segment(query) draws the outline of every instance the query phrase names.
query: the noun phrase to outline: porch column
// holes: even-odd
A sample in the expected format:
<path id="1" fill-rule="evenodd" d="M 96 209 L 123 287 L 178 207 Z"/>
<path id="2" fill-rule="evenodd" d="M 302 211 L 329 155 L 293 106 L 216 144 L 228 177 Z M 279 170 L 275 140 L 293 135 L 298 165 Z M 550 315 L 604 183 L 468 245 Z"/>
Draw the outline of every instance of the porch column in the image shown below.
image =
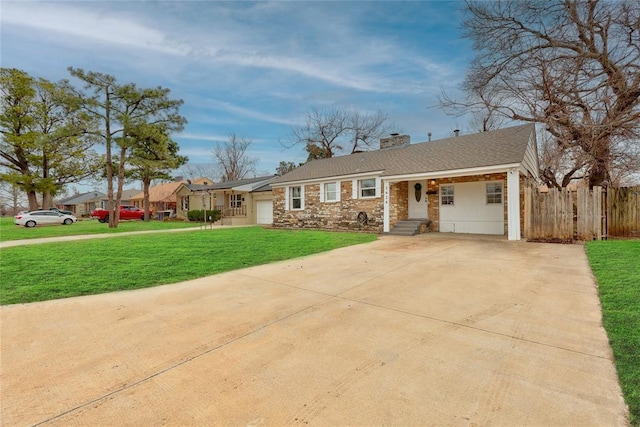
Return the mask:
<path id="1" fill-rule="evenodd" d="M 389 181 L 385 180 L 383 188 L 383 232 L 388 233 L 390 230 L 390 185 Z"/>
<path id="2" fill-rule="evenodd" d="M 507 212 L 508 222 L 508 240 L 521 240 L 520 223 L 520 186 L 519 173 L 518 169 L 510 169 L 507 174 L 507 192 L 508 208 Z"/>

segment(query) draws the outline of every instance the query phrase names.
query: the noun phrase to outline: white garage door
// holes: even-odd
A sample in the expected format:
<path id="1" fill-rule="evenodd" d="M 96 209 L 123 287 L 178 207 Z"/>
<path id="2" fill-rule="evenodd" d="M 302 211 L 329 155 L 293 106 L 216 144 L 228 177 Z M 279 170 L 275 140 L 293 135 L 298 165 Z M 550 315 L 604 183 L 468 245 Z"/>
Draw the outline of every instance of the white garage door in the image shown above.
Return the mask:
<path id="1" fill-rule="evenodd" d="M 257 224 L 273 224 L 273 201 L 257 201 Z"/>
<path id="2" fill-rule="evenodd" d="M 440 232 L 447 232 L 504 235 L 504 214 L 503 183 L 499 182 L 478 182 L 444 185 L 440 186 L 440 198 L 441 202 L 439 210 L 440 216 Z M 494 203 L 488 203 L 487 190 L 487 184 L 498 184 L 500 194 L 496 193 L 495 185 L 490 187 L 492 195 L 489 199 Z M 443 203 L 443 194 L 447 195 L 445 200 L 453 204 Z M 453 195 L 449 194 L 452 187 Z"/>

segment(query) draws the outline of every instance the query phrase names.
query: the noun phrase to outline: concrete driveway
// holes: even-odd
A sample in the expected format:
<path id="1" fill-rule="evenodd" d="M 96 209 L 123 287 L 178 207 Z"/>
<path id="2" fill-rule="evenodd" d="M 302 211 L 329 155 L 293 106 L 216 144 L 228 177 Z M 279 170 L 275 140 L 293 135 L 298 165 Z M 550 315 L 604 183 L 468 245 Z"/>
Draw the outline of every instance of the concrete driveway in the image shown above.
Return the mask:
<path id="1" fill-rule="evenodd" d="M 626 425 L 626 412 L 601 318 L 597 292 L 581 245 L 526 244 L 490 238 L 432 234 L 408 238 L 385 236 L 372 243 L 158 288 L 1 307 L 1 423 L 6 426 L 45 425 L 427 425 L 481 426 L 486 425 Z"/>

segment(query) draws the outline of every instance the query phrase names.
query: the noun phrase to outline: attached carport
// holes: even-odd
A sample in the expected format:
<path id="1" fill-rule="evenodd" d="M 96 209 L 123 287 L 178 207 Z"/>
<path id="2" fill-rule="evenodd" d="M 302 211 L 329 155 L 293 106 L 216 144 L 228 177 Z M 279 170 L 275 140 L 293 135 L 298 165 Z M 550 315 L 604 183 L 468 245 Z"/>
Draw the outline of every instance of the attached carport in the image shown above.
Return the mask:
<path id="1" fill-rule="evenodd" d="M 2 336 L 1 391 L 3 425 L 287 425 L 625 425 L 626 415 L 606 335 L 602 328 L 597 292 L 581 245 L 530 244 L 478 236 L 427 234 L 408 239 L 386 236 L 373 243 L 157 288 L 29 304 L 1 307 Z"/>

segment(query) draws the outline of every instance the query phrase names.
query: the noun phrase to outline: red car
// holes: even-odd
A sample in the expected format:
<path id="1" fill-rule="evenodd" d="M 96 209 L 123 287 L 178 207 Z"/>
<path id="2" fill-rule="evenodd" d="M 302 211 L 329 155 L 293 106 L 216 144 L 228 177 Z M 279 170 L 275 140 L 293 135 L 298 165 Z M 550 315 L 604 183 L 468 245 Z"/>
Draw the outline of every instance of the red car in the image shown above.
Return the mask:
<path id="1" fill-rule="evenodd" d="M 120 220 L 144 220 L 144 210 L 141 209 L 135 206 L 127 205 L 122 205 L 120 208 Z M 103 223 L 109 221 L 109 211 L 104 209 L 96 209 L 91 213 L 91 217 L 98 219 L 99 222 Z M 152 211 L 149 211 L 149 219 L 152 215 Z"/>

